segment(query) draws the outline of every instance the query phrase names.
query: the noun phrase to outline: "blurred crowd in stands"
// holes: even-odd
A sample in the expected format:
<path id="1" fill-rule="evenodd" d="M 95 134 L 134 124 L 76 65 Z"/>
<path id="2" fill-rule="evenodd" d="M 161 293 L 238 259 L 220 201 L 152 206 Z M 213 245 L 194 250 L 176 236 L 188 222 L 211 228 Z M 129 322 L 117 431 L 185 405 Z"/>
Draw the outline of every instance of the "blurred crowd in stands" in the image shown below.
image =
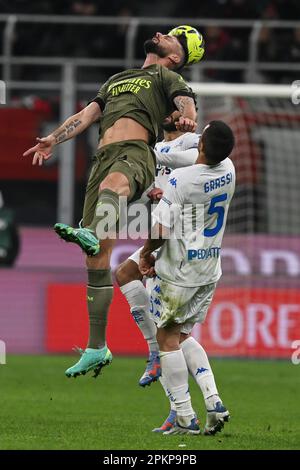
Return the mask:
<path id="1" fill-rule="evenodd" d="M 142 2 L 138 0 L 110 0 L 109 2 L 101 0 L 39 0 L 34 1 L 22 0 L 0 0 L 0 13 L 50 14 L 89 16 L 97 15 L 104 16 L 125 17 L 138 16 L 192 18 L 250 19 L 295 20 L 300 19 L 300 0 L 201 0 L 195 8 L 195 2 L 191 2 L 191 9 L 187 8 L 188 4 L 180 0 L 151 0 L 151 2 Z M 14 40 L 13 53 L 18 56 L 31 56 L 113 58 L 122 58 L 124 55 L 127 24 L 116 26 L 67 25 L 38 23 L 29 25 L 25 23 L 18 25 Z M 206 40 L 206 60 L 229 61 L 247 61 L 249 56 L 249 44 L 250 28 L 221 28 L 216 26 L 202 27 L 198 25 Z M 300 58 L 300 29 L 272 29 L 264 27 L 260 33 L 258 43 L 258 60 L 265 62 L 281 62 L 288 63 L 298 63 Z M 206 69 L 203 76 L 207 80 L 215 80 L 241 82 L 246 79 L 243 71 L 234 70 Z M 157 28 L 143 26 L 138 32 L 136 54 L 139 59 L 143 57 L 143 43 Z M 287 71 L 262 73 L 261 81 L 285 82 L 291 78 L 291 73 Z M 16 78 L 22 80 L 25 74 L 28 79 L 29 67 L 23 67 Z M 87 73 L 86 81 L 93 81 L 99 70 L 90 70 L 90 80 Z M 34 74 L 44 74 L 35 67 Z M 116 70 L 107 70 L 107 75 L 116 72 Z M 47 75 L 51 80 L 51 70 L 47 70 Z"/>

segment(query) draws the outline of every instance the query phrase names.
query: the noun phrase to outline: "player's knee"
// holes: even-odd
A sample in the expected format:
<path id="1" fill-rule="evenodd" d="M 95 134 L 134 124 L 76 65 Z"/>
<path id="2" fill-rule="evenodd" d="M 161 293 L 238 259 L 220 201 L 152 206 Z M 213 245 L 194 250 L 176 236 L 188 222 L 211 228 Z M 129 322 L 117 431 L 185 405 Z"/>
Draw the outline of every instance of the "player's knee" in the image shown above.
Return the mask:
<path id="1" fill-rule="evenodd" d="M 100 191 L 107 189 L 111 190 L 119 195 L 125 196 L 129 196 L 130 194 L 130 187 L 129 182 L 126 176 L 123 174 L 119 172 L 114 172 L 109 174 L 108 174 L 105 179 L 101 182 L 100 187 Z"/>
<path id="2" fill-rule="evenodd" d="M 167 352 L 174 351 L 179 349 L 179 338 L 178 338 L 173 335 L 169 335 L 166 330 L 162 328 L 157 330 L 157 336 L 156 336 L 159 347 L 161 351 Z"/>
<path id="3" fill-rule="evenodd" d="M 126 263 L 126 262 L 119 265 L 115 273 L 115 275 L 117 283 L 120 287 L 126 284 L 127 282 Z"/>
<path id="4" fill-rule="evenodd" d="M 136 263 L 131 260 L 126 260 L 126 261 L 120 264 L 116 271 L 116 278 L 117 282 L 120 287 L 132 281 L 137 280 L 141 280 L 142 276 L 140 272 Z"/>
<path id="5" fill-rule="evenodd" d="M 87 269 L 96 269 L 94 270 L 101 269 L 109 269 L 110 267 L 110 257 L 105 255 L 106 254 L 101 253 L 101 254 L 92 257 L 87 255 L 86 260 L 86 265 Z"/>

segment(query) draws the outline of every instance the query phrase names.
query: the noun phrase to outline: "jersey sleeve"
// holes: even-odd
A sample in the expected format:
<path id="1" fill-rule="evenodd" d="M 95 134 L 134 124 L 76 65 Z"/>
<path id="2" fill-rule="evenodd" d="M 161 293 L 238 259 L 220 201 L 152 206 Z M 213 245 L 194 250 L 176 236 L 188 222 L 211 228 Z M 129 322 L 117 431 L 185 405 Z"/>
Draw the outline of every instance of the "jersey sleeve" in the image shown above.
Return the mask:
<path id="1" fill-rule="evenodd" d="M 182 211 L 183 206 L 184 202 L 184 183 L 180 177 L 180 174 L 178 174 L 178 170 L 175 170 L 172 174 L 168 181 L 167 185 L 162 198 L 159 203 L 155 209 L 152 213 L 152 220 L 154 223 L 158 223 L 169 229 L 175 225 L 179 218 Z"/>
<path id="2" fill-rule="evenodd" d="M 195 96 L 191 89 L 185 82 L 182 76 L 177 73 L 167 69 L 165 69 L 164 78 L 164 89 L 166 94 L 171 102 L 173 102 L 173 99 L 177 96 L 188 96 L 192 97 L 195 102 Z"/>
<path id="3" fill-rule="evenodd" d="M 109 80 L 102 85 L 97 94 L 88 104 L 92 102 L 96 102 L 98 104 L 102 111 L 104 111 L 106 103 L 107 98 L 107 94 L 109 87 Z"/>
<path id="4" fill-rule="evenodd" d="M 183 139 L 182 150 L 194 149 L 196 148 L 197 150 L 199 143 L 199 139 L 201 138 L 201 134 L 193 133 L 186 133 L 183 135 Z"/>
<path id="5" fill-rule="evenodd" d="M 165 153 L 167 152 L 160 152 L 156 150 L 155 151 L 157 164 L 168 167 L 168 168 L 175 169 L 188 166 L 195 164 L 198 156 L 198 152 L 197 148 L 192 148 L 183 151 L 171 152 Z"/>

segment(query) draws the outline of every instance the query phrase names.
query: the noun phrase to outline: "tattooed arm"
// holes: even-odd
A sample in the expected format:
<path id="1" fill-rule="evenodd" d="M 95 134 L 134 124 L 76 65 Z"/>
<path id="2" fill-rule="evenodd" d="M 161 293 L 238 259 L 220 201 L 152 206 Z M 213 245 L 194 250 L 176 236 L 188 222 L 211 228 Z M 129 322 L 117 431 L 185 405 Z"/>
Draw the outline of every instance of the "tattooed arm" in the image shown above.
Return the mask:
<path id="1" fill-rule="evenodd" d="M 177 96 L 174 98 L 174 102 L 181 115 L 179 121 L 175 123 L 177 129 L 183 132 L 195 132 L 197 126 L 196 119 L 197 115 L 194 100 L 191 96 Z"/>
<path id="2" fill-rule="evenodd" d="M 50 158 L 52 154 L 54 146 L 78 135 L 101 117 L 101 111 L 99 106 L 96 102 L 92 102 L 78 113 L 70 117 L 58 128 L 46 137 L 36 139 L 38 143 L 33 147 L 24 152 L 23 156 L 27 156 L 34 153 L 32 164 L 34 165 L 38 162 L 41 166 L 44 160 L 46 160 Z"/>

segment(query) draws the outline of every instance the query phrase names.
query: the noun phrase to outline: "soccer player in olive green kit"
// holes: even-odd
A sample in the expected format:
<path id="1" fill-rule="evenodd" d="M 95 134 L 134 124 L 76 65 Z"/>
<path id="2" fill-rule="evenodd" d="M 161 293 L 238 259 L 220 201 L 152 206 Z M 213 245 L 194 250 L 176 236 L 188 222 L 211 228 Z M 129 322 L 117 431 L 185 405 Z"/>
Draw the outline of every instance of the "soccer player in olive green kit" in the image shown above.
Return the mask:
<path id="1" fill-rule="evenodd" d="M 100 89 L 99 93 L 83 110 L 67 119 L 59 128 L 45 138 L 37 138 L 37 145 L 26 151 L 25 156 L 34 153 L 33 164 L 41 164 L 51 156 L 54 146 L 78 135 L 90 126 L 96 121 L 100 120 L 100 136 L 98 148 L 86 190 L 82 224 L 80 228 L 73 228 L 60 222 L 53 227 L 60 237 L 67 241 L 75 243 L 87 254 L 86 261 L 88 276 L 87 297 L 90 328 L 87 348 L 83 351 L 80 360 L 66 371 L 67 377 L 75 377 L 92 370 L 96 377 L 103 366 L 111 362 L 112 356 L 106 344 L 106 331 L 107 317 L 113 294 L 113 286 L 110 265 L 110 260 L 115 241 L 114 237 L 101 239 L 99 228 L 107 218 L 107 213 L 103 207 L 115 214 L 119 214 L 119 197 L 124 196 L 131 202 L 138 199 L 154 180 L 155 172 L 155 157 L 152 147 L 155 143 L 158 132 L 158 125 L 176 108 L 182 113 L 177 125 L 179 130 L 184 132 L 196 130 L 196 113 L 194 100 L 191 91 L 177 71 L 186 65 L 199 61 L 204 53 L 202 36 L 193 28 L 185 26 L 176 28 L 166 35 L 159 33 L 144 43 L 146 58 L 141 69 L 130 69 L 112 76 Z M 106 228 L 112 233 L 118 230 L 116 221 L 113 217 Z"/>

